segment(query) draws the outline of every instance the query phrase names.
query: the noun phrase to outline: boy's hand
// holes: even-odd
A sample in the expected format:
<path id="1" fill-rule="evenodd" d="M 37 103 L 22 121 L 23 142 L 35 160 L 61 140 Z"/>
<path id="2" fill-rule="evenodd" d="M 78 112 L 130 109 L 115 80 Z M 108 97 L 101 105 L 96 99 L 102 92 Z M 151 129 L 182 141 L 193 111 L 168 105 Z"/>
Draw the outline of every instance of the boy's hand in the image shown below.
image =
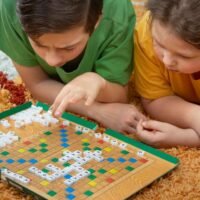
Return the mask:
<path id="1" fill-rule="evenodd" d="M 67 108 L 68 104 L 75 103 L 79 101 L 83 100 L 87 106 L 91 105 L 95 100 L 99 94 L 101 90 L 102 89 L 106 87 L 106 80 L 99 75 L 95 73 L 91 72 L 87 72 L 77 77 L 68 83 L 61 91 L 56 98 L 51 108 L 55 116 L 61 116 L 62 112 Z"/>
<path id="2" fill-rule="evenodd" d="M 93 115 L 95 115 L 96 120 L 100 122 L 104 127 L 108 128 L 108 127 L 112 129 L 120 132 L 124 132 L 130 134 L 132 134 L 136 132 L 136 127 L 138 122 L 142 119 L 142 120 L 146 120 L 146 118 L 135 106 L 130 104 L 114 103 L 105 103 L 107 104 L 102 104 L 98 106 Z"/>

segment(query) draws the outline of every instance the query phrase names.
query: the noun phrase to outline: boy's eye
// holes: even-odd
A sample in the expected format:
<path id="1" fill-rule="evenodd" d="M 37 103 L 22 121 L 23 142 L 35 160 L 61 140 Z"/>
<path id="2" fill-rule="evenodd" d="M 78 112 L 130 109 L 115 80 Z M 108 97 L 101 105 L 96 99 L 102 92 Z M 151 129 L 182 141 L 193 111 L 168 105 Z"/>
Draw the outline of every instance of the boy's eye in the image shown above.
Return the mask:
<path id="1" fill-rule="evenodd" d="M 71 51 L 72 51 L 76 48 L 74 47 L 70 48 L 64 48 L 60 50 Z"/>
<path id="2" fill-rule="evenodd" d="M 37 47 L 42 48 L 48 48 L 45 46 L 41 46 L 43 45 L 36 44 Z"/>

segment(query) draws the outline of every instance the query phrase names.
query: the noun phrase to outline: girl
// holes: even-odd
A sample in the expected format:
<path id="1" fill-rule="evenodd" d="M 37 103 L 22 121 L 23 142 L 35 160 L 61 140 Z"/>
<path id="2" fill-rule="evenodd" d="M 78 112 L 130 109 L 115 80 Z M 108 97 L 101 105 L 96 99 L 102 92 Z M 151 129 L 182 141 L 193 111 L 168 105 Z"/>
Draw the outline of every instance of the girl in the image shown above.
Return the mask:
<path id="1" fill-rule="evenodd" d="M 142 98 L 142 102 L 145 109 L 148 114 L 155 119 L 160 120 L 139 121 L 137 128 L 137 135 L 146 143 L 156 146 L 173 146 L 177 145 L 200 146 L 200 125 L 199 121 L 200 117 L 200 82 L 199 78 L 200 66 L 200 0 L 149 0 L 147 4 L 148 11 L 138 25 L 135 34 L 135 81 L 136 89 Z"/>

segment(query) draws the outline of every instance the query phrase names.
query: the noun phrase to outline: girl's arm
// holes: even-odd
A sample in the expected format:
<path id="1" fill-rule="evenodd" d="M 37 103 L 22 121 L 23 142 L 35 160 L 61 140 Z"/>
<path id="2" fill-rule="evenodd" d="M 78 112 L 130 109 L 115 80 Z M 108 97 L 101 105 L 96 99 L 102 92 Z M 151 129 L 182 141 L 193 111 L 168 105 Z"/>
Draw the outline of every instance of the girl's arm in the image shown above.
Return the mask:
<path id="1" fill-rule="evenodd" d="M 188 102 L 177 96 L 167 96 L 154 100 L 152 100 L 142 99 L 142 102 L 145 109 L 151 116 L 152 117 L 160 121 L 162 121 L 167 122 L 182 128 L 189 129 L 193 129 L 199 136 L 200 138 L 200 125 L 199 121 L 200 117 L 200 109 L 199 105 L 192 103 Z"/>

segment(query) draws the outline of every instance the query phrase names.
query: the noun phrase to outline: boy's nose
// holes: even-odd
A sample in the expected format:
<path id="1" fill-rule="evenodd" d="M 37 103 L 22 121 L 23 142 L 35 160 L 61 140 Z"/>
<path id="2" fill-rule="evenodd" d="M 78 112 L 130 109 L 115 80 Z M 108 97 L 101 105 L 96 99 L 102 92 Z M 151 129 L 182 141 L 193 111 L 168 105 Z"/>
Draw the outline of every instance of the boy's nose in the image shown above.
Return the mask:
<path id="1" fill-rule="evenodd" d="M 60 55 L 54 52 L 47 52 L 45 57 L 45 61 L 46 61 L 48 65 L 53 66 L 59 66 L 63 65 L 63 60 Z"/>

